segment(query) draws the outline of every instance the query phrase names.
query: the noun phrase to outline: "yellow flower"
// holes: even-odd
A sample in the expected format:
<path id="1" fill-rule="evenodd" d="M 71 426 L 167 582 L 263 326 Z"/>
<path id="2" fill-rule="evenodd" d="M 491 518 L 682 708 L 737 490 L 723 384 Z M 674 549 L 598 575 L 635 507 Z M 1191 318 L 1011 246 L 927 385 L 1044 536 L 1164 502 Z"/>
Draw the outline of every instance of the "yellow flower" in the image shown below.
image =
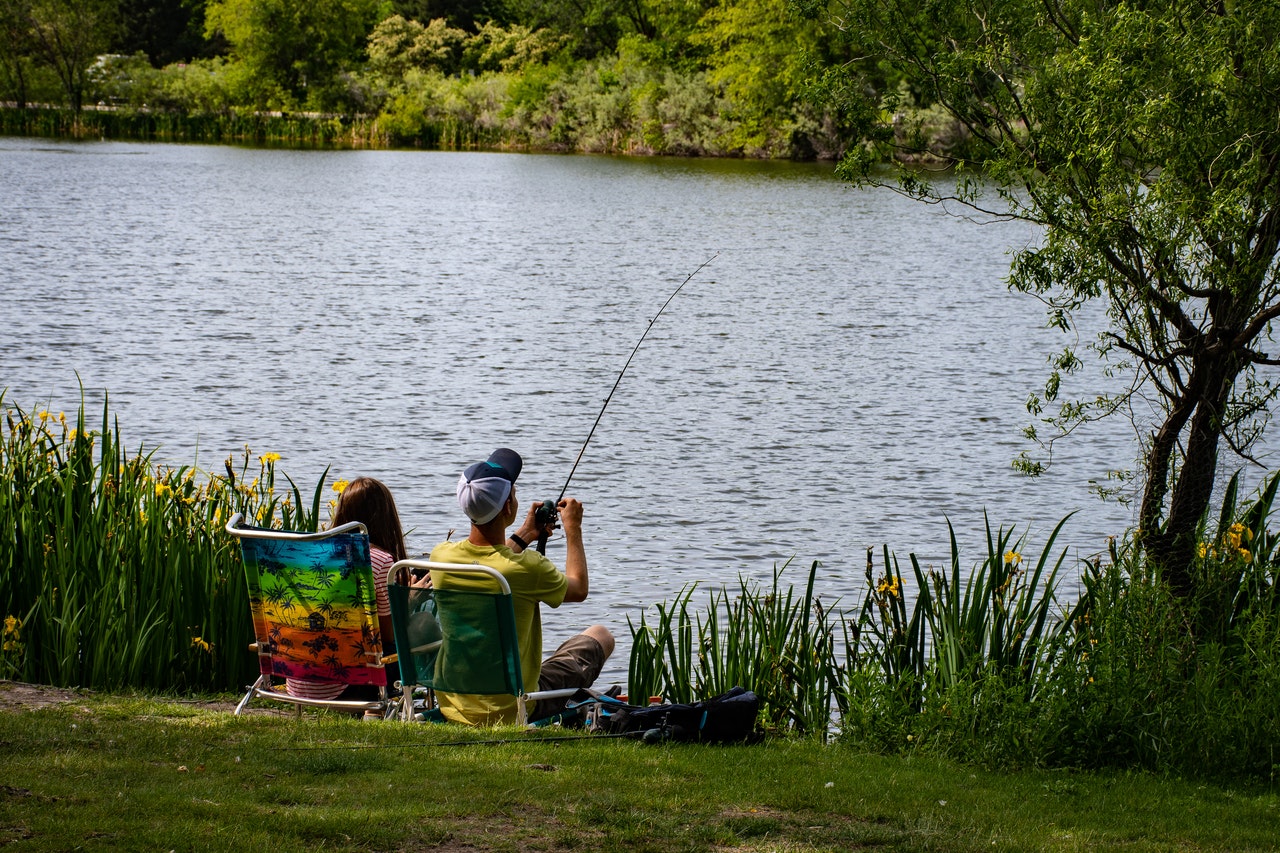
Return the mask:
<path id="1" fill-rule="evenodd" d="M 262 465 L 270 465 L 282 459 L 279 453 L 269 452 L 259 457 L 259 460 Z"/>
<path id="2" fill-rule="evenodd" d="M 16 616 L 7 616 L 4 621 L 4 635 L 16 637 L 19 633 L 22 623 Z"/>
<path id="3" fill-rule="evenodd" d="M 1252 562 L 1252 555 L 1250 551 L 1240 547 L 1239 552 L 1240 555 L 1246 563 Z"/>
<path id="4" fill-rule="evenodd" d="M 155 489 L 155 495 L 158 497 L 163 497 L 172 494 L 172 487 L 166 483 L 160 482 L 156 482 Z"/>
<path id="5" fill-rule="evenodd" d="M 43 423 L 48 420 L 51 416 L 50 412 L 46 410 L 43 410 L 38 413 L 39 420 Z"/>
<path id="6" fill-rule="evenodd" d="M 340 494 L 346 489 L 349 483 L 346 479 L 339 479 L 332 484 L 332 490 L 337 493 Z"/>
<path id="7" fill-rule="evenodd" d="M 211 644 L 203 640 L 203 637 L 192 637 L 192 646 L 200 649 L 207 653 L 211 652 Z"/>
<path id="8" fill-rule="evenodd" d="M 1022 557 L 1020 553 L 1011 550 L 1005 553 L 1004 558 L 1005 565 L 1018 565 L 1022 562 Z"/>
<path id="9" fill-rule="evenodd" d="M 1204 558 L 1208 553 L 1208 545 L 1204 542 L 1200 542 L 1198 545 L 1197 551 L 1199 558 Z"/>
<path id="10" fill-rule="evenodd" d="M 68 429 L 67 440 L 70 441 L 74 441 L 77 437 L 78 433 L 75 428 Z"/>

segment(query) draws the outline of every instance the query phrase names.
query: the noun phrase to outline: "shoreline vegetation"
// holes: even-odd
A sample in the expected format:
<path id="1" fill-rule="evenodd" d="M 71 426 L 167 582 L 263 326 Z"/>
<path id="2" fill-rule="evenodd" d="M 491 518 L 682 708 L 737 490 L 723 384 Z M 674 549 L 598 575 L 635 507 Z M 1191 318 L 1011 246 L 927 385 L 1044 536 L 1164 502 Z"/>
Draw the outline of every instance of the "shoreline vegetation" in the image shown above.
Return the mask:
<path id="1" fill-rule="evenodd" d="M 1280 598 L 1276 585 L 1279 535 L 1268 526 L 1280 477 L 1272 476 L 1258 495 L 1238 501 L 1233 482 L 1218 520 L 1205 522 L 1197 567 L 1219 600 L 1203 602 L 1204 613 L 1189 613 L 1124 541 L 1112 542 L 1104 559 L 1073 565 L 1057 529 L 1039 546 L 1007 527 L 989 528 L 984 552 L 975 562 L 952 536 L 951 558 L 945 568 L 926 567 L 884 548 L 845 576 L 863 575 L 863 584 L 844 595 L 848 610 L 814 595 L 819 563 L 810 565 L 802 590 L 791 584 L 790 566 L 775 567 L 773 582 L 687 588 L 675 601 L 658 603 L 631 627 L 628 693 L 681 701 L 708 697 L 740 684 L 762 697 L 761 723 L 773 739 L 830 742 L 883 755 L 927 755 L 987 768 L 1134 769 L 1276 787 L 1280 774 Z M 265 526 L 312 531 L 325 522 L 325 500 L 342 485 L 324 477 L 305 489 L 276 469 L 279 454 L 245 451 L 215 472 L 155 467 L 148 452 L 129 453 L 106 402 L 95 428 L 86 413 L 25 412 L 0 396 L 0 531 L 0 615 L 4 620 L 0 679 L 68 687 L 208 694 L 238 691 L 254 677 L 247 592 L 238 550 L 223 525 L 237 511 Z M 1078 571 L 1084 592 L 1075 602 L 1056 596 L 1058 578 Z"/>
<path id="2" fill-rule="evenodd" d="M 182 44 L 141 44 L 100 11 L 86 20 L 48 17 L 38 8 L 13 22 L 20 37 L 8 53 L 0 49 L 0 133 L 22 136 L 348 148 L 477 150 L 839 161 L 874 138 L 893 141 L 896 159 L 946 161 L 966 153 L 970 138 L 958 122 L 901 87 L 899 73 L 882 68 L 864 85 L 854 83 L 841 69 L 864 52 L 816 8 L 804 10 L 783 0 L 757 0 L 708 8 L 696 4 L 648 9 L 635 21 L 622 8 L 595 8 L 599 21 L 582 20 L 581 9 L 513 5 L 484 21 L 460 13 L 431 18 L 412 3 L 335 0 L 333 9 L 292 8 L 295 27 L 281 30 L 270 3 L 254 0 L 206 0 Z"/>
<path id="3" fill-rule="evenodd" d="M 213 112 L 189 112 L 141 107 L 90 105 L 78 112 L 52 104 L 18 106 L 12 102 L 0 102 L 0 135 L 85 141 L 122 141 L 242 145 L 353 150 L 421 150 L 604 154 L 608 155 L 813 160 L 838 163 L 849 143 L 831 138 L 820 151 L 808 144 L 778 149 L 746 149 L 725 138 L 681 141 L 689 133 L 669 128 L 664 136 L 635 125 L 613 128 L 611 132 L 553 138 L 550 134 L 537 134 L 508 122 L 498 127 L 478 116 L 436 116 L 415 121 L 409 133 L 384 116 L 286 111 L 228 110 Z M 894 157 L 909 164 L 950 164 L 962 133 L 954 122 L 932 113 L 899 116 L 892 134 L 900 143 Z M 917 138 L 912 147 L 906 146 L 902 128 L 911 125 Z"/>

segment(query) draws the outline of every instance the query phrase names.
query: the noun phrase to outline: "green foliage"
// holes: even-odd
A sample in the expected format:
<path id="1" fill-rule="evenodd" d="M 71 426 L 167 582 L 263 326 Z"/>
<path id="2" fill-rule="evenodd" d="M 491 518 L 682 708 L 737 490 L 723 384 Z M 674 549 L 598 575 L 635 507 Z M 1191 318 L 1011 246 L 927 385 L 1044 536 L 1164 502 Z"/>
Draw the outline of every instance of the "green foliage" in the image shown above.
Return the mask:
<path id="1" fill-rule="evenodd" d="M 713 590 L 703 611 L 692 607 L 696 586 L 632 626 L 629 694 L 691 701 L 740 685 L 760 693 L 771 730 L 820 735 L 834 730 L 845 743 L 887 753 L 934 754 L 989 767 L 1135 768 L 1203 777 L 1273 779 L 1280 768 L 1280 596 L 1277 592 L 1276 534 L 1266 530 L 1280 474 L 1237 512 L 1235 498 L 1201 551 L 1231 608 L 1208 603 L 1207 611 L 1234 613 L 1232 620 L 1188 632 L 1198 612 L 1170 590 L 1130 543 L 1112 545 L 1108 559 L 1082 563 L 1079 598 L 1064 612 L 1056 608 L 1066 550 L 1056 550 L 1064 518 L 1033 557 L 1012 529 L 987 530 L 986 557 L 965 576 L 954 534 L 947 572 L 924 569 L 912 554 L 910 585 L 887 547 L 878 569 L 869 551 L 861 608 L 852 615 L 821 605 L 813 595 L 816 563 L 802 596 L 782 584 L 780 571 L 768 590 L 742 580 L 737 591 Z"/>
<path id="2" fill-rule="evenodd" d="M 15 634 L 7 637 L 0 668 L 7 676 L 38 683 L 105 688 L 131 686 L 157 689 L 226 690 L 245 684 L 254 663 L 246 648 L 252 637 L 244 575 L 236 545 L 222 528 L 233 512 L 244 512 L 262 524 L 315 530 L 319 511 L 319 487 L 308 505 L 295 485 L 280 496 L 275 490 L 274 453 L 261 457 L 254 476 L 247 449 L 237 470 L 228 458 L 225 475 L 198 476 L 194 468 L 155 469 L 149 453 L 128 454 L 104 404 L 100 428 L 89 428 L 82 408 L 73 421 L 44 411 L 31 415 L 6 404 L 0 431 L 0 530 L 9 531 L 0 537 L 0 611 Z"/>
<path id="3" fill-rule="evenodd" d="M 697 586 L 686 588 L 670 607 L 659 603 L 653 627 L 642 614 L 640 625 L 631 625 L 633 645 L 628 684 L 629 695 L 638 698 L 660 695 L 672 702 L 690 702 L 722 693 L 738 685 L 752 690 L 761 698 L 763 723 L 772 731 L 826 735 L 840 679 L 833 615 L 812 593 L 819 563 L 811 565 L 804 596 L 796 597 L 793 588 L 781 586 L 782 569 L 775 569 L 772 586 L 766 593 L 755 584 L 740 577 L 736 596 L 725 587 L 710 591 L 707 610 L 691 616 L 689 607 Z"/>
<path id="4" fill-rule="evenodd" d="M 810 61 L 824 51 L 822 30 L 815 22 L 797 16 L 785 0 L 737 0 L 716 5 L 705 14 L 697 30 L 688 37 L 692 44 L 704 48 L 710 82 L 724 87 L 735 121 L 731 145 L 751 156 L 792 156 L 795 135 L 816 129 L 805 121 L 804 100 L 811 74 Z"/>
<path id="5" fill-rule="evenodd" d="M 378 23 L 368 38 L 369 67 L 374 72 L 393 79 L 402 79 L 410 69 L 437 71 L 444 74 L 456 73 L 459 68 L 461 52 L 469 36 L 465 31 L 448 26 L 443 19 L 435 19 L 426 25 L 394 15 Z"/>
<path id="6" fill-rule="evenodd" d="M 3 16 L 10 21 L 10 28 L 19 30 L 15 45 L 17 55 L 30 55 L 55 73 L 62 85 L 68 106 L 76 113 L 81 109 L 89 82 L 90 69 L 97 57 L 110 43 L 116 23 L 116 6 L 114 0 L 5 0 L 7 10 Z"/>
<path id="7" fill-rule="evenodd" d="M 233 55 L 246 71 L 244 94 L 250 104 L 263 108 L 295 108 L 306 106 L 320 110 L 342 105 L 340 73 L 361 58 L 380 5 L 378 0 L 212 0 L 206 10 L 206 35 L 223 35 L 231 45 Z"/>
<path id="8" fill-rule="evenodd" d="M 840 0 L 838 20 L 856 43 L 879 46 L 857 65 L 868 82 L 882 77 L 885 62 L 903 76 L 900 91 L 878 92 L 887 112 L 879 150 L 914 162 L 926 140 L 897 125 L 908 104 L 942 109 L 961 130 L 961 145 L 940 155 L 963 167 L 977 166 L 993 182 L 995 199 L 983 197 L 976 182 L 962 180 L 954 193 L 915 171 L 901 173 L 901 190 L 925 201 L 938 201 L 945 194 L 981 209 L 1011 214 L 1043 227 L 1044 238 L 1015 256 L 1010 284 L 1046 302 L 1050 325 L 1071 333 L 1074 313 L 1094 299 L 1102 299 L 1111 327 L 1091 344 L 1118 382 L 1101 395 L 1067 390 L 1067 382 L 1083 363 L 1071 347 L 1052 358 L 1049 381 L 1027 406 L 1049 428 L 1031 434 L 1048 447 L 1083 424 L 1115 412 L 1154 411 L 1153 423 L 1134 418 L 1137 431 L 1146 438 L 1137 539 L 1179 596 L 1192 601 L 1202 594 L 1193 575 L 1197 526 L 1210 504 L 1221 446 L 1244 453 L 1262 431 L 1278 388 L 1257 371 L 1274 361 L 1264 350 L 1280 307 L 1279 137 L 1270 103 L 1279 81 L 1280 8 L 1269 0 L 1213 5 L 1013 1 L 981 8 L 953 0 L 922 5 L 906 0 Z M 867 181 L 866 161 L 851 161 L 848 175 Z M 1018 466 L 1033 474 L 1043 466 L 1026 458 Z"/>

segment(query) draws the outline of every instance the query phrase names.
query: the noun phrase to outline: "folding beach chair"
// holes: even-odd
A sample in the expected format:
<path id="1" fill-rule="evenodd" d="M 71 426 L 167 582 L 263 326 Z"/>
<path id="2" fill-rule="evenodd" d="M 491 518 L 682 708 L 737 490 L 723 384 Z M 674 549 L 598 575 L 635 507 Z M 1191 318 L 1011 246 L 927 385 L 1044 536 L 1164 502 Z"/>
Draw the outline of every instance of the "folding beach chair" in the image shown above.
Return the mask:
<path id="1" fill-rule="evenodd" d="M 439 563 L 413 559 L 396 562 L 389 574 L 388 593 L 399 655 L 402 692 L 401 712 L 408 720 L 413 714 L 407 698 L 413 687 L 458 694 L 511 695 L 517 700 L 517 724 L 528 725 L 528 702 L 573 696 L 578 689 L 526 692 L 523 684 L 512 593 L 506 580 L 499 571 L 486 566 Z M 493 582 L 490 589 L 411 590 L 407 584 L 408 572 L 415 568 L 481 576 Z M 432 610 L 440 633 L 439 639 L 429 635 L 428 620 L 420 617 L 415 625 L 414 614 Z"/>
<path id="2" fill-rule="evenodd" d="M 370 557 L 368 533 L 363 525 L 355 521 L 325 532 L 305 533 L 258 528 L 242 524 L 245 518 L 238 513 L 227 523 L 226 531 L 240 540 L 252 615 L 260 675 L 234 710 L 238 716 L 255 696 L 293 704 L 300 717 L 303 706 L 379 713 L 384 718 L 390 710 Z M 288 695 L 283 685 L 273 686 L 273 679 L 300 679 L 377 687 L 378 700 L 310 699 Z"/>

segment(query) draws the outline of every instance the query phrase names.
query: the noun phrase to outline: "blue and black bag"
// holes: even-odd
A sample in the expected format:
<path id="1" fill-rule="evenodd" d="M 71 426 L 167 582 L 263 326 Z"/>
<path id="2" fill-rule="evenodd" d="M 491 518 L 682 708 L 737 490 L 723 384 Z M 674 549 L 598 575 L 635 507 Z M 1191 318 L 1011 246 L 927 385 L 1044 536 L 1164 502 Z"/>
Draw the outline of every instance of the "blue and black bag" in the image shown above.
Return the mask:
<path id="1" fill-rule="evenodd" d="M 763 740 L 763 733 L 758 724 L 759 700 L 755 693 L 736 686 L 724 694 L 694 703 L 641 706 L 629 705 L 596 693 L 590 701 L 600 703 L 593 714 L 592 730 L 614 735 L 635 735 L 649 742 L 670 741 L 726 744 L 737 743 L 756 743 Z"/>

